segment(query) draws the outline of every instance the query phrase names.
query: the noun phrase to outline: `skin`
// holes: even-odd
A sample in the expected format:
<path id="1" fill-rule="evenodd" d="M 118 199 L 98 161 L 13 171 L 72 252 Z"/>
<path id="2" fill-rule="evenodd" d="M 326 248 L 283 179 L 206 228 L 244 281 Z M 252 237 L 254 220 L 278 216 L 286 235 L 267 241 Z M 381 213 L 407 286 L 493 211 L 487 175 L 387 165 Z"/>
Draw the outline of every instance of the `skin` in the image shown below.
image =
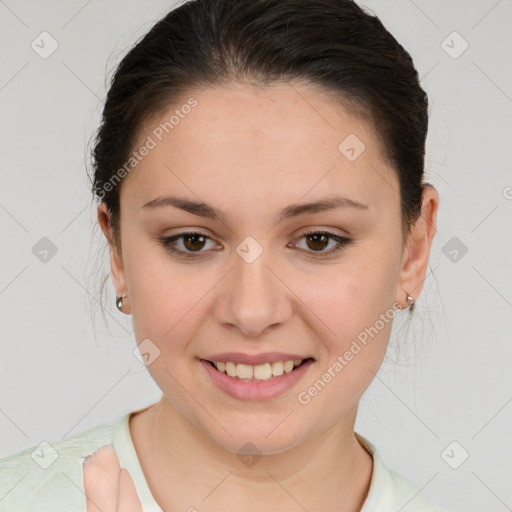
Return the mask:
<path id="1" fill-rule="evenodd" d="M 423 287 L 438 209 L 438 195 L 433 187 L 424 186 L 422 214 L 405 241 L 402 237 L 399 186 L 396 172 L 383 157 L 373 127 L 347 113 L 332 97 L 311 85 L 295 83 L 256 88 L 250 85 L 232 84 L 190 91 L 199 104 L 125 177 L 120 190 L 121 212 L 121 242 L 117 246 L 110 235 L 108 211 L 103 203 L 98 206 L 98 221 L 110 245 L 111 272 L 117 296 L 127 294 L 122 311 L 132 316 L 137 343 L 149 337 L 161 353 L 147 368 L 164 394 L 158 403 L 131 417 L 130 432 L 152 494 L 164 510 L 228 511 L 231 504 L 244 511 L 298 510 L 356 512 L 362 507 L 371 482 L 372 458 L 353 435 L 359 400 L 382 364 L 393 322 L 388 322 L 348 364 L 306 405 L 297 400 L 298 393 L 306 390 L 346 352 L 355 338 L 397 303 L 405 310 L 407 292 L 417 299 Z M 316 359 L 292 390 L 272 399 L 251 401 L 233 398 L 216 388 L 198 360 L 225 351 L 255 354 L 274 351 L 299 354 Z M 86 485 L 92 500 L 99 504 L 110 495 L 110 510 L 131 511 L 113 500 L 113 495 L 129 494 L 131 506 L 139 506 L 126 476 L 120 477 L 118 458 L 110 453 L 103 463 L 112 478 Z M 367 209 L 345 208 L 309 214 L 275 223 L 276 212 L 289 205 L 317 200 L 337 192 L 367 205 Z M 171 206 L 143 210 L 147 201 L 170 194 L 206 202 L 228 214 L 227 222 L 199 217 Z M 174 255 L 158 242 L 158 236 L 182 234 L 195 228 L 211 238 L 203 244 L 177 239 L 175 247 L 184 251 L 201 250 L 202 257 L 188 259 Z M 302 234 L 314 228 L 354 239 L 337 252 L 320 257 L 338 244 L 333 240 L 317 245 Z M 352 162 L 337 147 L 351 133 L 365 143 L 365 150 Z M 248 235 L 255 239 L 264 252 L 249 264 L 235 250 Z M 246 467 L 236 454 L 249 441 L 263 457 L 252 467 Z M 176 104 L 147 123 L 138 140 L 141 144 L 158 124 L 168 119 Z"/>
<path id="2" fill-rule="evenodd" d="M 84 489 L 86 494 L 87 512 L 143 512 L 132 477 L 126 469 L 121 467 L 113 445 L 105 445 L 92 454 L 92 461 L 83 466 L 84 482 Z"/>

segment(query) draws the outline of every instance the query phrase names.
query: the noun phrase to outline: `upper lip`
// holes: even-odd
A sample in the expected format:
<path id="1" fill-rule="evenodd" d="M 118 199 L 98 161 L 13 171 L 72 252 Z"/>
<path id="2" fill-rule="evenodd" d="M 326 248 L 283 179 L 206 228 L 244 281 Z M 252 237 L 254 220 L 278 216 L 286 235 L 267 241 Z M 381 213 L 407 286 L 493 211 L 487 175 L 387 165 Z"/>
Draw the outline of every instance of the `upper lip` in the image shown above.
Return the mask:
<path id="1" fill-rule="evenodd" d="M 208 361 L 217 362 L 232 362 L 236 364 L 246 364 L 255 366 L 266 363 L 271 363 L 280 361 L 297 360 L 303 360 L 308 359 L 311 357 L 297 354 L 274 352 L 270 352 L 251 355 L 238 352 L 224 352 L 226 353 L 221 353 L 202 358 Z"/>

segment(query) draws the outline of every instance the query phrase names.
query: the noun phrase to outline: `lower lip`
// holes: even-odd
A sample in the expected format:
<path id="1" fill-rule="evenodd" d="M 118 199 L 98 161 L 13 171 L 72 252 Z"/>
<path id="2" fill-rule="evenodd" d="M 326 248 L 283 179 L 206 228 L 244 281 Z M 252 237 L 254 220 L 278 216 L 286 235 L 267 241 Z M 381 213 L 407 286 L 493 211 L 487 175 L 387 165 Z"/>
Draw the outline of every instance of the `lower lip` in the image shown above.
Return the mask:
<path id="1" fill-rule="evenodd" d="M 274 398 L 282 394 L 293 387 L 301 378 L 314 361 L 308 360 L 290 372 L 264 381 L 252 380 L 245 380 L 237 378 L 233 378 L 224 373 L 220 372 L 213 367 L 209 361 L 200 359 L 200 363 L 217 386 L 226 393 L 235 398 L 243 400 L 261 400 Z"/>

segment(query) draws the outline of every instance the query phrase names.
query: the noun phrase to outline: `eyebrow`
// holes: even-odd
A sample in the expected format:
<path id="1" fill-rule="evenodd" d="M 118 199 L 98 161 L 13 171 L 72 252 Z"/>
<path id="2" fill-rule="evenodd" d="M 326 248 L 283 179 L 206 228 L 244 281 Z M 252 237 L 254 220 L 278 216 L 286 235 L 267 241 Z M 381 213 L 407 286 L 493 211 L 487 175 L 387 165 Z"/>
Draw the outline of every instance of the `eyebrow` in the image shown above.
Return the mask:
<path id="1" fill-rule="evenodd" d="M 340 208 L 353 208 L 361 210 L 369 210 L 367 205 L 344 196 L 329 196 L 312 202 L 290 205 L 281 210 L 278 214 L 277 220 L 280 221 L 304 215 L 333 210 Z M 198 216 L 228 222 L 228 216 L 222 211 L 201 201 L 196 201 L 181 197 L 175 196 L 166 196 L 164 197 L 158 197 L 144 204 L 142 209 L 151 209 L 172 206 Z"/>

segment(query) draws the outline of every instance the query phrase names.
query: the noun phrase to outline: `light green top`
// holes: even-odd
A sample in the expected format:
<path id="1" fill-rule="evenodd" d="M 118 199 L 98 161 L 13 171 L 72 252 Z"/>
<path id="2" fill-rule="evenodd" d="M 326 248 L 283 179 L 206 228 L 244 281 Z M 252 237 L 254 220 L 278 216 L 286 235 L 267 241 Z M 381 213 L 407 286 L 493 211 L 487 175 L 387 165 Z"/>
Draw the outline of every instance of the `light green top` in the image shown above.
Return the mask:
<path id="1" fill-rule="evenodd" d="M 86 512 L 86 502 L 83 484 L 82 458 L 92 453 L 105 444 L 113 444 L 119 458 L 121 467 L 125 467 L 133 478 L 144 512 L 163 512 L 152 495 L 139 462 L 132 440 L 129 428 L 129 416 L 138 411 L 132 411 L 115 422 L 106 423 L 53 443 L 42 443 L 0 460 L 0 512 Z M 374 446 L 360 434 L 355 433 L 358 439 L 373 457 L 373 471 L 370 489 L 361 512 L 444 512 L 427 501 L 412 484 L 399 474 L 384 466 Z"/>

